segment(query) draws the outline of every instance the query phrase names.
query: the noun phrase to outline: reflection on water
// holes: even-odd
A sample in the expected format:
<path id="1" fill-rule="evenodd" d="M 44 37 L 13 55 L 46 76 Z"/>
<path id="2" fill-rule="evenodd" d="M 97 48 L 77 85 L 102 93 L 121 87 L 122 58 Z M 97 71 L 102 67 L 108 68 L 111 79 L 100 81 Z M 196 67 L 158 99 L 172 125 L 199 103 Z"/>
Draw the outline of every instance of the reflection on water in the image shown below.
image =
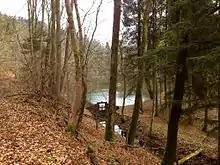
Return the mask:
<path id="1" fill-rule="evenodd" d="M 124 138 L 126 139 L 127 135 L 127 132 L 119 127 L 118 125 L 114 125 L 114 132 L 118 135 L 119 135 Z M 138 145 L 140 145 L 139 142 L 138 138 L 135 138 L 134 141 L 134 145 L 140 146 Z M 106 127 L 106 122 L 104 121 L 100 121 L 102 122 L 98 122 L 104 127 Z"/>
<path id="2" fill-rule="evenodd" d="M 103 90 L 96 91 L 89 93 L 88 97 L 88 101 L 93 104 L 96 104 L 98 102 L 102 102 L 100 101 L 107 102 L 108 102 L 108 89 L 101 89 Z M 118 92 L 117 90 L 116 95 L 116 105 L 118 106 L 122 106 L 123 102 L 123 92 Z M 133 105 L 135 100 L 135 95 L 133 94 L 129 96 L 128 95 L 125 101 L 125 105 Z M 143 97 L 142 100 L 144 101 L 148 99 L 147 97 Z"/>
<path id="3" fill-rule="evenodd" d="M 114 132 L 119 135 L 123 136 L 124 135 L 124 131 L 117 125 L 114 125 Z M 98 122 L 104 127 L 106 127 L 106 122 L 104 121 L 100 121 L 102 122 Z"/>

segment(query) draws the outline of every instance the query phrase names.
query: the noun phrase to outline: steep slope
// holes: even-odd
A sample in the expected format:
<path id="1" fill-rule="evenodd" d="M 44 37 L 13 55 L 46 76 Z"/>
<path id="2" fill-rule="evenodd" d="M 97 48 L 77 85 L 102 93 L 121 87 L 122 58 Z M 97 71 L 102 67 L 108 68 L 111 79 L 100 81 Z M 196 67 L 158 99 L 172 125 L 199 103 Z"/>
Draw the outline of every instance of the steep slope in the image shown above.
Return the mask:
<path id="1" fill-rule="evenodd" d="M 82 131 L 80 133 L 79 140 L 74 139 L 69 132 L 65 132 L 65 119 L 68 113 L 63 107 L 58 112 L 51 108 L 46 108 L 46 106 L 50 107 L 48 99 L 40 103 L 32 99 L 17 98 L 15 99 L 6 100 L 4 99 L 0 100 L 0 164 L 4 165 L 11 164 L 43 164 L 47 165 L 52 164 L 54 165 L 59 164 L 70 164 L 74 165 L 95 164 L 121 164 L 125 165 L 129 164 L 134 165 L 155 165 L 159 164 L 159 160 L 155 157 L 147 152 L 146 150 L 137 148 L 127 148 L 124 144 L 124 140 L 116 136 L 116 142 L 111 144 L 103 140 L 104 134 L 104 129 L 100 126 L 97 130 L 95 126 L 96 124 L 93 119 L 86 117 L 84 119 Z"/>

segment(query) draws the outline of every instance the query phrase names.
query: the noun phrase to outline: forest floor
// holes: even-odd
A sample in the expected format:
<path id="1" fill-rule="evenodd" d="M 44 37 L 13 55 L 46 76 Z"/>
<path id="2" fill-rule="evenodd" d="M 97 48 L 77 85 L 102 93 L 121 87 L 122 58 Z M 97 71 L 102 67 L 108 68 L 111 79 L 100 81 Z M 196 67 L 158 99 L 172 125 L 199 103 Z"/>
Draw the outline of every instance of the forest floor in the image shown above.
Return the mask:
<path id="1" fill-rule="evenodd" d="M 197 150 L 202 149 L 202 152 L 196 156 L 185 162 L 184 165 L 214 165 L 218 163 L 216 163 L 217 157 L 217 139 L 208 136 L 197 127 L 192 125 L 190 125 L 185 122 L 182 122 L 179 124 L 178 141 L 177 158 L 180 159 L 196 151 Z M 152 138 L 151 139 L 148 137 L 149 125 L 151 119 L 152 109 L 152 100 L 148 100 L 143 103 L 143 111 L 144 112 L 140 113 L 139 120 L 137 128 L 136 137 L 141 145 L 143 147 L 151 151 L 152 153 L 160 158 L 162 158 L 163 153 L 165 148 L 167 133 L 167 121 L 163 118 L 166 118 L 167 114 L 163 113 L 158 116 L 154 118 Z M 131 117 L 133 110 L 133 105 L 125 106 L 124 115 Z M 120 115 L 121 111 L 121 106 L 118 112 Z M 127 123 L 127 125 L 129 124 L 131 123 Z"/>
<path id="2" fill-rule="evenodd" d="M 96 122 L 92 119 L 85 116 L 83 121 L 82 128 L 77 139 L 74 138 L 70 133 L 66 131 L 66 125 L 65 121 L 68 117 L 69 109 L 62 106 L 58 110 L 52 109 L 49 101 L 45 99 L 38 103 L 35 99 L 30 99 L 23 97 L 16 97 L 8 99 L 0 99 L 0 158 L 0 165 L 19 164 L 43 164 L 48 165 L 69 164 L 73 165 L 96 164 L 105 165 L 109 164 L 120 165 L 159 165 L 159 159 L 147 150 L 142 148 L 130 148 L 126 146 L 123 138 L 116 136 L 114 143 L 104 142 L 104 128 L 100 126 L 101 127 L 96 128 Z M 86 113 L 90 113 L 87 110 Z"/>

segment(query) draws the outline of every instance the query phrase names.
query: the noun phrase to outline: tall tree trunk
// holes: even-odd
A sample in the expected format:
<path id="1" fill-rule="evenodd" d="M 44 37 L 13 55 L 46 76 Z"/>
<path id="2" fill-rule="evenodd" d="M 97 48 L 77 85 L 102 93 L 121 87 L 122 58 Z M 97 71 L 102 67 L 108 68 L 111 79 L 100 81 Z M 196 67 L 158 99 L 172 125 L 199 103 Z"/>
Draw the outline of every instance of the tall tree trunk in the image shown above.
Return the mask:
<path id="1" fill-rule="evenodd" d="M 77 112 L 76 125 L 76 129 L 78 129 L 80 128 L 80 124 L 82 120 L 84 111 L 84 109 L 86 101 L 87 87 L 85 71 L 84 60 L 85 49 L 83 37 L 82 25 L 80 17 L 80 15 L 78 7 L 78 2 L 77 0 L 73 0 L 73 2 L 75 9 L 77 21 L 79 38 L 79 44 L 80 54 L 80 58 L 81 74 L 82 74 L 81 77 L 81 93 L 80 100 L 81 98 L 79 110 Z"/>
<path id="2" fill-rule="evenodd" d="M 60 0 L 56 0 L 56 49 L 57 47 L 56 56 L 56 101 L 59 101 L 60 97 L 60 91 L 61 75 L 61 33 L 60 35 L 61 31 L 61 27 L 60 22 L 61 18 L 60 7 Z"/>
<path id="3" fill-rule="evenodd" d="M 76 31 L 74 21 L 73 13 L 70 2 L 69 0 L 65 0 L 66 9 L 68 18 L 69 25 L 71 36 L 71 41 L 72 49 L 74 54 L 75 64 L 75 79 L 74 96 L 72 106 L 72 110 L 69 122 L 69 128 L 73 135 L 74 134 L 76 133 L 75 131 L 77 116 L 78 111 L 79 113 L 81 100 L 82 86 L 82 70 L 80 60 L 81 54 L 76 36 Z"/>
<path id="4" fill-rule="evenodd" d="M 202 131 L 206 132 L 207 131 L 208 121 L 208 110 L 209 110 L 208 106 L 205 106 L 204 122 L 204 123 Z M 204 87 L 205 90 L 203 90 L 204 92 L 204 97 L 202 97 L 202 99 L 205 105 L 208 105 L 209 103 L 208 90 L 209 89 Z M 208 71 L 205 71 L 205 75 L 207 72 Z M 206 76 L 207 78 L 207 75 Z"/>
<path id="5" fill-rule="evenodd" d="M 167 108 L 167 101 L 168 103 L 167 99 L 168 101 L 167 94 L 167 70 L 165 67 L 164 76 L 164 103 Z M 165 63 L 165 65 L 166 65 L 166 64 Z"/>
<path id="6" fill-rule="evenodd" d="M 218 102 L 217 100 L 218 108 L 218 163 L 216 164 L 220 164 L 220 66 L 218 66 L 218 81 L 217 79 L 218 83 L 217 81 L 218 89 Z"/>
<path id="7" fill-rule="evenodd" d="M 177 58 L 176 65 L 177 63 L 176 75 L 175 86 L 173 99 L 168 126 L 167 139 L 166 146 L 161 165 L 173 165 L 176 159 L 177 138 L 178 130 L 179 119 L 181 115 L 182 107 L 182 103 L 184 92 L 184 88 L 186 73 L 186 64 L 187 52 L 187 48 L 180 48 L 180 45 L 189 43 L 188 42 L 188 35 L 181 36 L 181 31 L 177 32 L 178 40 L 180 40 L 180 36 L 182 40 L 180 43 L 177 43 L 178 49 Z M 171 25 L 175 25 L 176 24 L 181 20 L 180 9 L 176 9 L 173 5 L 175 4 L 176 0 L 170 0 L 169 3 L 170 9 L 169 7 L 170 21 Z M 176 33 L 176 30 L 172 32 Z"/>
<path id="8" fill-rule="evenodd" d="M 126 77 L 123 73 L 123 100 L 121 114 L 122 118 L 124 118 L 124 111 L 125 107 L 126 95 L 126 89 L 127 91 L 126 84 Z"/>
<path id="9" fill-rule="evenodd" d="M 153 125 L 154 117 L 155 117 L 157 112 L 157 108 L 156 103 L 157 105 L 156 101 L 157 97 L 156 99 L 156 74 L 155 65 L 154 63 L 153 70 L 153 104 L 152 108 L 151 119 L 149 129 L 149 135 L 148 135 L 151 139 L 152 135 Z"/>
<path id="10" fill-rule="evenodd" d="M 190 63 L 188 61 L 187 65 L 188 77 L 189 91 L 189 99 L 188 108 L 192 108 L 192 93 L 193 95 L 192 88 L 192 67 Z M 191 125 L 192 123 L 192 115 L 189 111 L 188 118 L 189 116 L 188 123 L 189 124 Z"/>
<path id="11" fill-rule="evenodd" d="M 77 122 L 76 129 L 80 129 L 83 117 L 85 105 L 86 104 L 87 88 L 87 75 L 86 77 L 85 72 L 82 77 L 82 88 L 81 103 L 80 110 L 78 116 Z"/>
<path id="12" fill-rule="evenodd" d="M 66 74 L 68 68 L 67 64 L 68 66 L 68 62 L 70 54 L 69 51 L 70 51 L 69 47 L 70 43 L 70 31 L 68 25 L 66 31 L 66 36 L 65 51 L 64 61 L 63 65 L 62 72 L 60 80 L 60 92 L 62 92 L 63 87 Z"/>
<path id="13" fill-rule="evenodd" d="M 40 100 L 43 96 L 45 84 L 45 71 L 46 71 L 44 67 L 45 59 L 46 61 L 43 44 L 44 25 L 44 20 L 45 4 L 45 0 L 42 0 L 42 17 L 40 34 L 41 35 L 40 38 L 40 45 L 41 61 L 41 77 L 40 92 Z"/>
<path id="14" fill-rule="evenodd" d="M 208 108 L 206 105 L 205 109 L 204 113 L 205 111 L 204 116 L 204 122 L 203 126 L 202 131 L 206 132 L 207 131 L 208 119 Z"/>
<path id="15" fill-rule="evenodd" d="M 123 41 L 122 39 L 119 46 L 120 48 L 120 56 L 121 60 L 120 63 L 121 75 L 123 79 L 122 82 L 123 80 L 123 98 L 122 102 L 121 115 L 123 120 L 124 118 L 124 111 L 125 107 L 126 95 L 126 89 L 127 91 L 126 84 L 126 79 L 125 70 L 124 66 L 125 67 L 123 54 L 123 50 L 122 43 L 123 45 Z"/>
<path id="16" fill-rule="evenodd" d="M 106 126 L 105 135 L 105 139 L 108 141 L 112 141 L 113 139 L 114 118 L 114 117 L 116 106 L 116 101 L 117 75 L 117 62 L 118 56 L 119 38 L 120 25 L 121 7 L 121 0 L 114 0 L 114 14 L 113 29 L 112 40 L 111 59 L 111 66 L 110 77 L 109 96 L 109 103 L 108 116 Z"/>
<path id="17" fill-rule="evenodd" d="M 160 100 L 159 105 L 160 103 L 160 108 L 162 104 L 162 95 L 163 91 L 162 86 L 162 79 L 160 79 L 159 84 L 160 92 L 159 96 Z"/>
<path id="18" fill-rule="evenodd" d="M 80 129 L 83 117 L 85 107 L 86 103 L 87 95 L 87 82 L 88 64 L 88 56 L 90 52 L 90 47 L 94 38 L 95 33 L 97 29 L 98 23 L 98 18 L 100 10 L 103 0 L 101 0 L 97 8 L 96 15 L 95 25 L 94 29 L 92 33 L 91 39 L 88 45 L 87 51 L 86 52 L 85 44 L 83 39 L 82 26 L 80 18 L 80 15 L 78 9 L 78 5 L 77 0 L 74 0 L 74 2 L 77 18 L 77 22 L 79 30 L 80 42 L 81 56 L 81 60 L 82 76 L 82 88 L 81 103 L 78 115 L 76 128 L 79 129 Z"/>
<path id="19" fill-rule="evenodd" d="M 166 108 L 168 107 L 168 103 L 167 88 L 167 72 L 168 74 L 167 69 L 168 71 L 167 62 L 167 55 L 165 58 L 165 62 L 164 66 L 165 64 L 164 73 L 164 100 Z M 165 26 L 165 30 L 169 29 L 168 28 L 167 24 L 168 26 L 168 0 L 166 0 L 165 16 L 166 17 Z M 165 47 L 167 47 L 167 41 L 165 41 Z"/>
<path id="20" fill-rule="evenodd" d="M 35 93 L 37 88 L 36 81 L 36 69 L 34 69 L 35 65 L 34 59 L 35 60 L 37 60 L 33 57 L 35 57 L 34 52 L 34 41 L 33 43 L 34 37 L 34 13 L 35 9 L 34 8 L 34 4 L 35 4 L 33 0 L 29 0 L 27 1 L 28 3 L 28 12 L 29 28 L 28 26 L 29 31 L 30 53 L 30 61 L 31 71 L 30 71 L 32 75 L 31 74 L 32 79 L 31 88 Z"/>
<path id="21" fill-rule="evenodd" d="M 178 131 L 178 126 L 179 120 L 181 113 L 182 102 L 184 93 L 185 74 L 186 68 L 186 58 L 187 50 L 179 50 L 177 62 L 177 66 L 178 66 L 176 73 L 176 77 L 174 95 L 173 100 L 168 127 L 167 140 L 165 152 L 163 157 L 161 165 L 173 165 L 174 162 L 176 158 L 177 137 Z"/>
<path id="22" fill-rule="evenodd" d="M 50 63 L 50 81 L 49 85 L 50 89 L 50 94 L 53 100 L 54 98 L 55 100 L 56 88 L 56 83 L 55 85 L 56 81 L 55 82 L 56 74 L 56 31 L 55 27 L 56 29 L 56 23 L 55 25 L 56 20 L 56 16 L 55 12 L 56 8 L 55 0 L 51 0 L 51 12 L 52 10 L 51 15 L 51 46 Z"/>
<path id="23" fill-rule="evenodd" d="M 136 90 L 135 101 L 134 108 L 132 116 L 132 119 L 129 131 L 128 138 L 128 143 L 129 145 L 133 145 L 134 143 L 134 141 L 136 130 L 139 114 L 140 108 L 141 108 L 142 100 L 142 93 L 143 75 L 143 63 L 139 58 L 137 65 L 138 63 L 138 77 L 136 86 Z M 140 0 L 138 0 L 138 36 L 137 40 L 138 50 L 138 57 L 141 57 L 143 54 L 142 48 L 143 50 L 143 48 L 141 44 L 141 38 L 142 34 L 141 29 L 141 23 L 142 1 Z"/>
<path id="24" fill-rule="evenodd" d="M 153 91 L 151 85 L 150 78 L 149 77 L 145 77 L 145 82 L 146 86 L 150 99 L 153 99 Z M 150 70 L 146 69 L 147 71 L 148 73 L 149 71 Z M 146 66 L 144 67 L 146 68 Z"/>

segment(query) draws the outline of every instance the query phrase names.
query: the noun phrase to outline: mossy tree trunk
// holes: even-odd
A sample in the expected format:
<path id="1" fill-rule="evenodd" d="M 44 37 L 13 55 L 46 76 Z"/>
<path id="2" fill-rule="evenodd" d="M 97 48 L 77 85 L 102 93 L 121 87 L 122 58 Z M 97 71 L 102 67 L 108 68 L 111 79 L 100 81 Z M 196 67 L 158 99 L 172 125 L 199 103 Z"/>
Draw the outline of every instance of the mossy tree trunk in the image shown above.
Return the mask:
<path id="1" fill-rule="evenodd" d="M 127 141 L 129 145 L 133 145 L 134 143 L 135 136 L 136 130 L 139 114 L 141 108 L 142 100 L 142 95 L 143 77 L 143 63 L 141 59 L 139 59 L 138 60 L 138 64 L 137 62 L 138 68 L 138 77 L 136 87 L 135 101 L 134 108 L 132 116 L 132 119 L 130 127 L 128 136 L 128 140 Z M 138 0 L 138 35 L 137 40 L 138 52 L 138 56 L 139 58 L 143 55 L 143 51 L 145 47 L 143 47 L 143 46 L 144 43 L 140 42 L 144 40 L 142 39 L 141 41 L 142 33 L 141 28 L 141 24 L 142 2 L 141 0 Z M 145 27 L 144 30 L 146 30 Z M 145 34 L 144 35 L 145 37 Z"/>
<path id="2" fill-rule="evenodd" d="M 66 9 L 68 18 L 70 34 L 71 38 L 71 48 L 74 54 L 75 64 L 75 79 L 74 96 L 72 106 L 71 117 L 70 115 L 69 125 L 70 131 L 74 134 L 75 134 L 75 130 L 77 119 L 77 113 L 79 112 L 81 100 L 82 86 L 82 70 L 80 61 L 81 55 L 81 50 L 79 49 L 79 45 L 78 41 L 76 37 L 76 31 L 74 21 L 72 6 L 69 0 L 65 0 Z"/>
<path id="3" fill-rule="evenodd" d="M 109 96 L 109 105 L 108 114 L 105 132 L 105 140 L 109 141 L 113 141 L 114 117 L 116 106 L 116 94 L 117 76 L 117 65 L 118 57 L 119 39 L 120 24 L 121 8 L 121 0 L 114 0 L 114 11 L 113 30 L 112 39 L 111 58 L 111 64 L 110 77 Z"/>

